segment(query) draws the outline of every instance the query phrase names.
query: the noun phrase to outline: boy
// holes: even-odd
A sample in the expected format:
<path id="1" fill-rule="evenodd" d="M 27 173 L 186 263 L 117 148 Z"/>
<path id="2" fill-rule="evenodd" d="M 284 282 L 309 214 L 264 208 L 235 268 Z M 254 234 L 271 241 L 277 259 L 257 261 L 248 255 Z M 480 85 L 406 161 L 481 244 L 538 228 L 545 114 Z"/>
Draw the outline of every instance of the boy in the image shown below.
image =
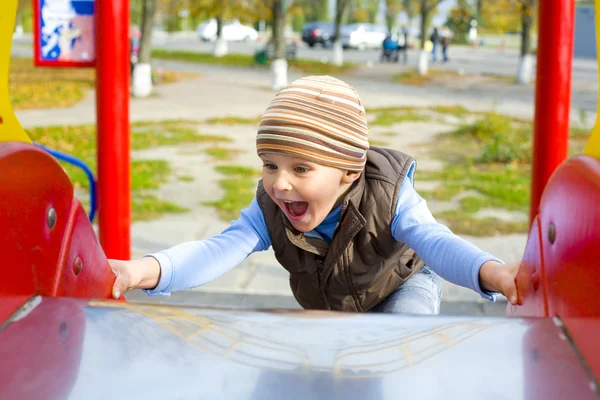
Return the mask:
<path id="1" fill-rule="evenodd" d="M 263 163 L 262 179 L 259 183 L 255 199 L 227 229 L 220 234 L 204 240 L 184 243 L 138 260 L 128 261 L 110 260 L 116 276 L 113 292 L 115 299 L 126 290 L 141 287 L 151 296 L 199 286 L 216 278 L 241 262 L 251 253 L 272 247 L 280 264 L 290 272 L 290 286 L 295 297 L 303 308 L 361 312 L 367 311 L 422 314 L 438 314 L 441 297 L 441 282 L 437 274 L 452 282 L 472 289 L 493 302 L 498 292 L 503 293 L 513 305 L 518 302 L 514 278 L 519 264 L 504 265 L 497 259 L 451 233 L 449 229 L 435 221 L 423 200 L 413 188 L 414 160 L 403 152 L 369 147 L 366 115 L 358 95 L 348 83 L 327 76 L 312 76 L 298 79 L 278 93 L 262 116 L 256 140 L 257 152 Z"/>

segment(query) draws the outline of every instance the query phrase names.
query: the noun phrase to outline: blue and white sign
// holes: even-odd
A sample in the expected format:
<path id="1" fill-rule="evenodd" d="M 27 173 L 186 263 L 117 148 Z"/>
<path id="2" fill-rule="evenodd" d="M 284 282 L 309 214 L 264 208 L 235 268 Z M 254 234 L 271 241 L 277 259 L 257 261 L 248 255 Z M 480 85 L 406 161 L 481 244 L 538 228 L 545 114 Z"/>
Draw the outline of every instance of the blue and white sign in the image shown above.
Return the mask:
<path id="1" fill-rule="evenodd" d="M 39 7 L 36 11 L 38 34 L 36 38 L 36 62 L 43 64 L 88 65 L 95 61 L 95 27 L 94 0 L 38 0 Z"/>

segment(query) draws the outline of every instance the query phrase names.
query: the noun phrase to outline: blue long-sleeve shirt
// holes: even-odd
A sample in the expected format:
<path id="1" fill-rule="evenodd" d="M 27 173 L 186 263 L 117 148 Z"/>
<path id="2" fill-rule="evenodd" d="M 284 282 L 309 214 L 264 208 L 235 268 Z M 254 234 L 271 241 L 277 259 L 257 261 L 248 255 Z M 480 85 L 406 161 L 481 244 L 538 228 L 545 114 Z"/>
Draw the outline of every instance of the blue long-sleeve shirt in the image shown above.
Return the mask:
<path id="1" fill-rule="evenodd" d="M 145 291 L 151 295 L 167 295 L 173 291 L 189 289 L 208 283 L 233 268 L 254 252 L 267 250 L 271 245 L 271 241 L 263 214 L 255 197 L 248 208 L 242 210 L 240 217 L 221 233 L 207 239 L 182 243 L 166 250 L 151 254 L 159 263 L 161 268 L 161 276 L 158 284 L 154 289 Z M 490 301 L 495 301 L 497 293 L 483 291 L 479 284 L 479 270 L 484 263 L 490 260 L 501 261 L 452 233 L 448 228 L 435 220 L 423 199 L 413 187 L 414 163 L 402 184 L 393 220 L 390 228 L 393 236 L 397 241 L 406 243 L 419 255 L 426 265 L 447 281 L 473 290 Z M 337 206 L 315 230 L 305 234 L 331 241 L 341 213 L 341 206 Z"/>

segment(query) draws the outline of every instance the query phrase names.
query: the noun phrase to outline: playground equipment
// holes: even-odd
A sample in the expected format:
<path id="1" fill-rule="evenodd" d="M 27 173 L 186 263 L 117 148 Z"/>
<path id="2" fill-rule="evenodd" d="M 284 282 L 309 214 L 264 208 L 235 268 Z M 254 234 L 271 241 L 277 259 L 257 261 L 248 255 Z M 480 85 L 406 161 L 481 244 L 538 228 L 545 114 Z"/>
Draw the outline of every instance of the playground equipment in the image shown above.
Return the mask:
<path id="1" fill-rule="evenodd" d="M 73 186 L 55 158 L 29 140 L 11 109 L 8 93 L 10 47 L 17 0 L 5 0 L 0 7 L 0 252 L 3 256 L 0 294 L 0 399 L 184 398 L 293 399 L 377 399 L 407 396 L 422 398 L 590 399 L 599 397 L 600 355 L 597 339 L 600 334 L 600 301 L 595 293 L 600 283 L 600 206 L 600 124 L 596 124 L 583 154 L 565 160 L 570 98 L 570 64 L 574 3 L 566 0 L 549 0 L 541 3 L 534 151 L 534 189 L 531 231 L 516 282 L 524 305 L 507 308 L 505 318 L 451 317 L 423 317 L 352 314 L 318 311 L 254 310 L 138 304 L 109 300 L 114 278 L 105 255 L 117 254 L 121 241 L 129 245 L 129 235 L 113 237 L 121 231 L 102 231 L 130 223 L 102 201 L 109 187 L 121 203 L 129 177 L 124 177 L 116 184 L 107 177 L 110 162 L 121 175 L 128 175 L 129 149 L 127 135 L 125 110 L 112 115 L 107 108 L 99 110 L 99 173 L 100 221 L 100 242 L 79 202 L 73 195 Z M 108 34 L 97 39 L 99 107 L 105 107 L 109 94 L 127 110 L 128 57 L 126 48 L 112 42 L 126 43 L 126 1 L 104 0 L 97 2 L 97 27 Z M 104 70 L 110 63 L 114 76 Z"/>

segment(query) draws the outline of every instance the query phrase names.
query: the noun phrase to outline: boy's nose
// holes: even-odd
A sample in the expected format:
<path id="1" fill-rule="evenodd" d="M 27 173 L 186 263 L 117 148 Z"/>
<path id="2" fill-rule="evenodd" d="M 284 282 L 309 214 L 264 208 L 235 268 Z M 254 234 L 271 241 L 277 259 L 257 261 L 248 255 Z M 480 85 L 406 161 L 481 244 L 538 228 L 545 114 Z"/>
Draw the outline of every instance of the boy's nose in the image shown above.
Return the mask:
<path id="1" fill-rule="evenodd" d="M 280 192 L 289 191 L 293 188 L 292 187 L 289 181 L 282 175 L 284 174 L 280 174 L 275 180 L 273 183 L 273 188 L 274 192 Z"/>

